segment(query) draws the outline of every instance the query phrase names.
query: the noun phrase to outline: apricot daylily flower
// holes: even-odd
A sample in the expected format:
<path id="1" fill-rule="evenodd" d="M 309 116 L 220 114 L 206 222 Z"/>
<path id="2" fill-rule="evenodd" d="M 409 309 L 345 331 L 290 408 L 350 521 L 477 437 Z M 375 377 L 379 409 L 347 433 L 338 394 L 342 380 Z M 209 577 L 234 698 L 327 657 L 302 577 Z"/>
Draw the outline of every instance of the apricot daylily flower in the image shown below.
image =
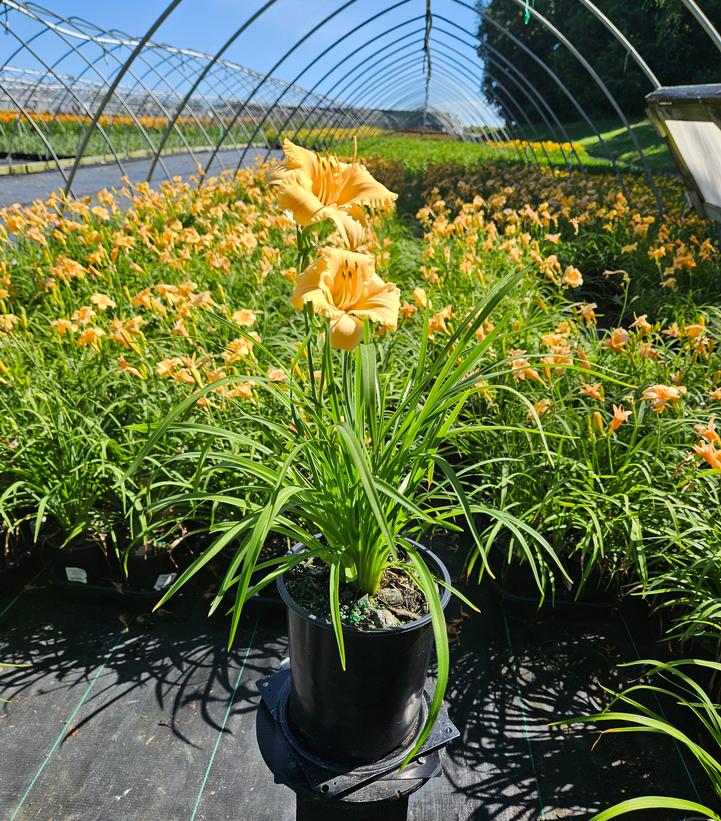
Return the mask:
<path id="1" fill-rule="evenodd" d="M 709 442 L 705 442 L 692 446 L 695 453 L 705 460 L 711 467 L 717 470 L 721 470 L 721 450 L 717 450 L 714 444 Z"/>
<path id="2" fill-rule="evenodd" d="M 240 360 L 251 355 L 253 351 L 254 341 L 260 341 L 260 337 L 254 332 L 249 333 L 252 339 L 245 337 L 237 338 L 229 342 L 226 349 L 223 353 L 223 357 L 229 364 Z"/>
<path id="3" fill-rule="evenodd" d="M 648 359 L 653 360 L 658 358 L 658 352 L 653 348 L 652 343 L 646 342 L 640 344 L 638 350 L 641 357 Z"/>
<path id="4" fill-rule="evenodd" d="M 300 275 L 291 299 L 292 306 L 300 310 L 305 303 L 311 303 L 315 311 L 331 320 L 331 346 L 349 351 L 357 346 L 363 336 L 363 321 L 367 318 L 395 331 L 397 325 L 401 293 L 394 284 L 384 282 L 375 272 L 375 262 L 373 256 L 332 248 L 323 248 L 316 259 Z"/>
<path id="5" fill-rule="evenodd" d="M 403 318 L 408 318 L 414 314 L 418 310 L 417 306 L 410 303 L 405 299 L 403 303 L 400 307 L 400 313 L 405 317 Z"/>
<path id="6" fill-rule="evenodd" d="M 242 382 L 236 387 L 229 391 L 228 395 L 230 398 L 243 399 L 251 399 L 253 396 L 253 387 L 256 383 L 252 380 L 248 380 Z"/>
<path id="7" fill-rule="evenodd" d="M 453 317 L 453 312 L 451 306 L 447 305 L 438 312 L 430 317 L 428 323 L 429 336 L 432 336 L 435 332 L 448 333 L 448 329 L 446 323 L 447 320 Z"/>
<path id="8" fill-rule="evenodd" d="M 158 376 L 165 378 L 167 378 L 171 376 L 173 372 L 183 361 L 177 357 L 170 358 L 166 357 L 157 364 L 155 371 Z"/>
<path id="9" fill-rule="evenodd" d="M 372 177 L 365 167 L 354 159 L 352 163 L 341 162 L 333 155 L 322 156 L 294 144 L 286 139 L 283 143 L 285 158 L 267 174 L 267 182 L 278 186 L 278 201 L 282 208 L 291 210 L 298 225 L 307 226 L 331 218 L 349 248 L 356 248 L 362 240 L 365 219 L 362 207 L 380 208 L 392 205 L 397 196 Z"/>
<path id="10" fill-rule="evenodd" d="M 529 361 L 523 357 L 525 351 L 517 349 L 509 351 L 509 355 L 512 357 L 511 365 L 513 376 L 516 381 L 521 381 L 527 379 L 539 382 L 543 384 L 543 380 L 537 370 L 531 367 Z"/>
<path id="11" fill-rule="evenodd" d="M 709 391 L 709 398 L 714 401 L 721 401 L 721 387 L 720 387 L 713 390 Z"/>
<path id="12" fill-rule="evenodd" d="M 551 405 L 551 401 L 548 398 L 544 398 L 535 402 L 534 402 L 533 406 L 536 413 L 539 417 L 541 417 L 546 414 L 549 409 Z M 528 418 L 533 419 L 533 413 L 529 410 L 527 414 Z"/>
<path id="13" fill-rule="evenodd" d="M 255 322 L 257 317 L 257 312 L 249 309 L 242 309 L 235 311 L 232 315 L 232 320 L 236 325 L 248 327 L 252 326 Z"/>
<path id="14" fill-rule="evenodd" d="M 282 382 L 286 380 L 287 376 L 284 370 L 280 368 L 270 367 L 267 372 L 267 379 L 272 382 Z"/>
<path id="15" fill-rule="evenodd" d="M 639 316 L 635 316 L 634 322 L 631 323 L 630 327 L 638 330 L 641 334 L 645 334 L 649 332 L 653 327 L 647 320 L 647 314 L 643 314 Z"/>
<path id="16" fill-rule="evenodd" d="M 644 391 L 642 398 L 650 401 L 653 408 L 659 414 L 666 408 L 667 404 L 678 402 L 686 392 L 686 388 L 682 386 L 675 386 L 653 385 Z"/>
<path id="17" fill-rule="evenodd" d="M 126 357 L 121 356 L 118 360 L 118 365 L 121 371 L 126 372 L 135 377 L 142 378 L 140 371 L 136 368 L 130 365 L 125 358 Z"/>
<path id="18" fill-rule="evenodd" d="M 563 284 L 573 288 L 580 287 L 583 283 L 582 273 L 575 267 L 569 264 L 564 272 L 562 280 Z"/>
<path id="19" fill-rule="evenodd" d="M 623 407 L 613 404 L 613 418 L 609 426 L 609 432 L 612 433 L 622 424 L 627 421 L 631 414 L 631 410 L 625 410 Z"/>
<path id="20" fill-rule="evenodd" d="M 87 324 L 95 317 L 96 313 L 92 307 L 88 306 L 82 306 L 72 314 L 72 320 L 82 325 Z"/>
<path id="21" fill-rule="evenodd" d="M 585 383 L 581 388 L 579 392 L 582 394 L 599 401 L 603 401 L 603 390 L 600 382 L 592 385 Z"/>
<path id="22" fill-rule="evenodd" d="M 105 331 L 103 329 L 96 327 L 89 327 L 84 330 L 77 339 L 76 344 L 79 347 L 91 346 L 97 349 L 99 346 L 101 337 L 105 335 Z"/>
<path id="23" fill-rule="evenodd" d="M 695 426 L 695 429 L 698 435 L 711 443 L 721 443 L 721 438 L 716 430 L 715 417 L 711 416 L 705 426 L 700 424 Z"/>
<path id="24" fill-rule="evenodd" d="M 77 331 L 77 326 L 69 320 L 65 319 L 56 319 L 50 323 L 60 337 L 73 333 Z"/>
<path id="25" fill-rule="evenodd" d="M 418 287 L 414 289 L 413 293 L 414 299 L 418 307 L 425 308 L 428 304 L 428 300 L 426 292 L 423 288 Z"/>
<path id="26" fill-rule="evenodd" d="M 622 351 L 629 338 L 629 334 L 627 330 L 620 328 L 613 328 L 610 337 L 603 344 L 610 350 L 617 352 Z"/>
<path id="27" fill-rule="evenodd" d="M 581 366 L 585 370 L 592 370 L 591 364 L 583 348 L 579 346 L 577 349 L 576 354 Z"/>
<path id="28" fill-rule="evenodd" d="M 114 300 L 105 294 L 99 293 L 94 293 L 90 299 L 94 306 L 95 305 L 98 310 L 103 311 L 107 310 L 109 308 L 115 308 L 116 304 Z"/>
<path id="29" fill-rule="evenodd" d="M 581 303 L 578 310 L 582 318 L 589 324 L 594 324 L 597 319 L 595 311 L 597 307 L 597 303 Z"/>

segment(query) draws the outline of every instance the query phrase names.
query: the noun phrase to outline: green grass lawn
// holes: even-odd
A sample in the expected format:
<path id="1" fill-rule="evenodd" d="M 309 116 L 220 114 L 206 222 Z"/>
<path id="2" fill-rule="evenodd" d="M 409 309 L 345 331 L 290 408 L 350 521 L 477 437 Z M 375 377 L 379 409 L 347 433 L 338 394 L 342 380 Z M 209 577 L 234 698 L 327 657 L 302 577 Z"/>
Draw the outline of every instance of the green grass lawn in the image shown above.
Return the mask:
<path id="1" fill-rule="evenodd" d="M 452 140 L 426 139 L 400 134 L 358 139 L 358 151 L 363 156 L 380 156 L 385 159 L 403 161 L 411 171 L 420 171 L 432 163 L 462 163 L 467 165 L 500 159 L 510 162 L 522 162 L 524 157 L 514 147 L 500 148 L 491 143 L 475 143 Z M 580 147 L 578 152 L 585 166 L 609 166 L 609 154 L 623 167 L 641 169 L 638 153 L 628 130 L 614 121 L 602 120 L 597 123 L 602 139 L 591 133 L 587 123 L 571 123 L 564 125 L 569 137 Z M 647 119 L 631 123 L 634 136 L 643 150 L 654 173 L 675 173 L 676 166 L 664 142 Z M 526 154 L 529 161 L 547 164 L 549 157 L 553 164 L 564 166 L 566 159 L 560 150 L 547 150 L 548 155 L 536 147 L 535 154 L 528 148 Z M 342 141 L 335 147 L 339 154 L 353 154 L 353 144 L 349 141 Z M 538 140 L 551 140 L 553 135 L 539 128 L 533 131 Z"/>
<path id="2" fill-rule="evenodd" d="M 568 136 L 574 141 L 582 144 L 591 158 L 606 158 L 610 155 L 615 157 L 619 163 L 640 167 L 638 153 L 628 130 L 617 120 L 598 120 L 596 124 L 603 140 L 603 144 L 585 122 L 564 123 Z M 676 169 L 675 163 L 663 140 L 658 134 L 649 120 L 645 119 L 630 123 L 633 133 L 647 158 L 652 171 L 673 173 Z M 551 139 L 552 135 L 544 128 L 538 127 L 533 131 L 541 139 Z"/>

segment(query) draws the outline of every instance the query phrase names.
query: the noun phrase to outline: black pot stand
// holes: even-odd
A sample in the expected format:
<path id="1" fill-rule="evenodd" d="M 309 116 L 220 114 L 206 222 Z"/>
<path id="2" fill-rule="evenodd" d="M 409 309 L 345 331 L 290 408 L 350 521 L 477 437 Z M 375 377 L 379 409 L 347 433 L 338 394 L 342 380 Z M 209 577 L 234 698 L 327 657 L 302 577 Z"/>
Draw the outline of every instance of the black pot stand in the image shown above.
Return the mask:
<path id="1" fill-rule="evenodd" d="M 400 766 L 413 741 L 403 749 L 371 764 L 353 767 L 322 760 L 312 753 L 293 730 L 288 720 L 288 706 L 291 690 L 290 667 L 287 659 L 275 674 L 260 680 L 257 684 L 262 699 L 256 716 L 256 730 L 259 747 L 266 764 L 273 773 L 275 782 L 287 786 L 296 793 L 296 821 L 367 821 L 380 818 L 384 821 L 407 821 L 408 798 L 429 780 L 442 774 L 441 753 L 444 747 L 460 735 L 443 708 L 430 735 L 412 761 L 400 772 Z M 417 727 L 423 727 L 432 695 L 425 691 Z"/>

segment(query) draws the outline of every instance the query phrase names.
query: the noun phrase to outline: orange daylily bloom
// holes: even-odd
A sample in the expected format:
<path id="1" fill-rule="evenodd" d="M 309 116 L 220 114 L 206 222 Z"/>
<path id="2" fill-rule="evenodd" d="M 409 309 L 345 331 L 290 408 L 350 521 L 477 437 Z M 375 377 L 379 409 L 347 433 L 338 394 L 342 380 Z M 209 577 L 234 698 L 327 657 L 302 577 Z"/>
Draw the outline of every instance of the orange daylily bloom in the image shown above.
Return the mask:
<path id="1" fill-rule="evenodd" d="M 603 389 L 601 383 L 596 383 L 592 385 L 584 383 L 579 392 L 582 394 L 599 401 L 603 401 Z"/>
<path id="2" fill-rule="evenodd" d="M 232 315 L 232 320 L 236 325 L 248 327 L 252 326 L 256 320 L 258 312 L 248 309 L 241 309 L 236 311 Z"/>
<path id="3" fill-rule="evenodd" d="M 666 408 L 667 404 L 678 402 L 686 392 L 686 388 L 682 386 L 666 386 L 658 384 L 651 386 L 644 391 L 642 398 L 650 401 L 653 408 L 659 414 Z"/>
<path id="4" fill-rule="evenodd" d="M 287 375 L 283 369 L 274 367 L 270 367 L 267 372 L 267 377 L 269 381 L 274 382 L 282 382 L 287 379 Z"/>
<path id="5" fill-rule="evenodd" d="M 721 443 L 721 438 L 716 430 L 715 417 L 711 416 L 705 426 L 700 424 L 695 426 L 695 429 L 698 435 L 711 443 Z"/>
<path id="6" fill-rule="evenodd" d="M 631 323 L 630 327 L 633 328 L 638 329 L 641 334 L 647 333 L 651 330 L 653 326 L 647 321 L 647 314 L 643 314 L 639 316 L 635 316 L 634 322 Z"/>
<path id="7" fill-rule="evenodd" d="M 603 344 L 611 351 L 619 352 L 623 350 L 629 338 L 629 334 L 627 330 L 620 328 L 613 328 L 610 337 Z"/>
<path id="8" fill-rule="evenodd" d="M 693 449 L 697 455 L 704 459 L 711 467 L 717 470 L 721 470 L 721 450 L 717 450 L 714 444 L 710 442 L 705 442 L 694 445 Z"/>
<path id="9" fill-rule="evenodd" d="M 414 299 L 418 307 L 425 308 L 428 304 L 428 300 L 426 292 L 424 288 L 416 287 L 413 292 Z"/>
<path id="10" fill-rule="evenodd" d="M 613 409 L 614 416 L 609 426 L 609 432 L 612 433 L 622 424 L 627 421 L 631 414 L 631 410 L 626 410 L 622 407 L 614 404 Z"/>
<path id="11" fill-rule="evenodd" d="M 135 377 L 142 378 L 140 371 L 136 368 L 128 363 L 125 357 L 121 356 L 118 360 L 118 365 L 121 371 L 126 372 Z"/>
<path id="12" fill-rule="evenodd" d="M 372 256 L 334 248 L 323 248 L 316 259 L 300 275 L 291 299 L 292 306 L 300 310 L 305 303 L 311 303 L 315 311 L 331 320 L 331 346 L 349 351 L 353 350 L 363 338 L 363 320 L 369 319 L 395 331 L 397 326 L 400 301 L 400 290 L 394 284 L 384 282 L 375 272 L 375 262 Z"/>
<path id="13" fill-rule="evenodd" d="M 531 367 L 529 361 L 523 357 L 526 351 L 515 349 L 508 352 L 512 358 L 511 365 L 513 376 L 516 381 L 521 381 L 527 379 L 539 382 L 543 384 L 543 379 L 540 375 L 537 370 Z"/>
<path id="14" fill-rule="evenodd" d="M 114 300 L 105 294 L 99 293 L 95 293 L 90 297 L 90 301 L 95 305 L 98 310 L 103 311 L 107 310 L 109 308 L 115 308 L 116 304 Z"/>
<path id="15" fill-rule="evenodd" d="M 408 318 L 414 314 L 418 310 L 417 306 L 410 303 L 405 299 L 400 308 L 400 313 L 406 318 Z"/>
<path id="16" fill-rule="evenodd" d="M 590 324 L 594 324 L 597 319 L 595 309 L 598 307 L 596 303 L 581 303 L 579 306 L 579 310 L 580 314 L 585 321 Z"/>
<path id="17" fill-rule="evenodd" d="M 562 280 L 563 284 L 573 288 L 580 287 L 583 283 L 583 278 L 579 269 L 571 265 L 568 265 L 564 272 Z"/>
<path id="18" fill-rule="evenodd" d="M 267 174 L 268 183 L 278 186 L 278 201 L 282 208 L 291 210 L 297 223 L 304 226 L 318 223 L 326 219 L 332 220 L 349 248 L 354 249 L 362 242 L 365 219 L 363 207 L 380 208 L 391 206 L 398 197 L 373 178 L 364 166 L 355 160 L 351 163 L 342 162 L 332 155 L 322 156 L 294 144 L 287 139 L 282 142 L 285 158 Z"/>

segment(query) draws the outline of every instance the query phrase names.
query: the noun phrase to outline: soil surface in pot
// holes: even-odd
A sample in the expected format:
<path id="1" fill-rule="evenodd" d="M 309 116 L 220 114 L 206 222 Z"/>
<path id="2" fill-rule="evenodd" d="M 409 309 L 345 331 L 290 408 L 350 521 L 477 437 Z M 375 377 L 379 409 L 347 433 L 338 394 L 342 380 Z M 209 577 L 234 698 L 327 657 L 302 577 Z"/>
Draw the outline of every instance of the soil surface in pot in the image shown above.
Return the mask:
<path id="1" fill-rule="evenodd" d="M 418 620 L 428 613 L 426 600 L 423 594 L 405 573 L 394 568 L 386 568 L 375 596 L 364 594 L 352 584 L 341 582 L 339 591 L 341 619 L 344 624 L 366 631 L 396 627 Z M 329 586 L 330 572 L 328 566 L 315 558 L 296 565 L 285 576 L 286 586 L 294 600 L 314 616 L 330 621 Z"/>

